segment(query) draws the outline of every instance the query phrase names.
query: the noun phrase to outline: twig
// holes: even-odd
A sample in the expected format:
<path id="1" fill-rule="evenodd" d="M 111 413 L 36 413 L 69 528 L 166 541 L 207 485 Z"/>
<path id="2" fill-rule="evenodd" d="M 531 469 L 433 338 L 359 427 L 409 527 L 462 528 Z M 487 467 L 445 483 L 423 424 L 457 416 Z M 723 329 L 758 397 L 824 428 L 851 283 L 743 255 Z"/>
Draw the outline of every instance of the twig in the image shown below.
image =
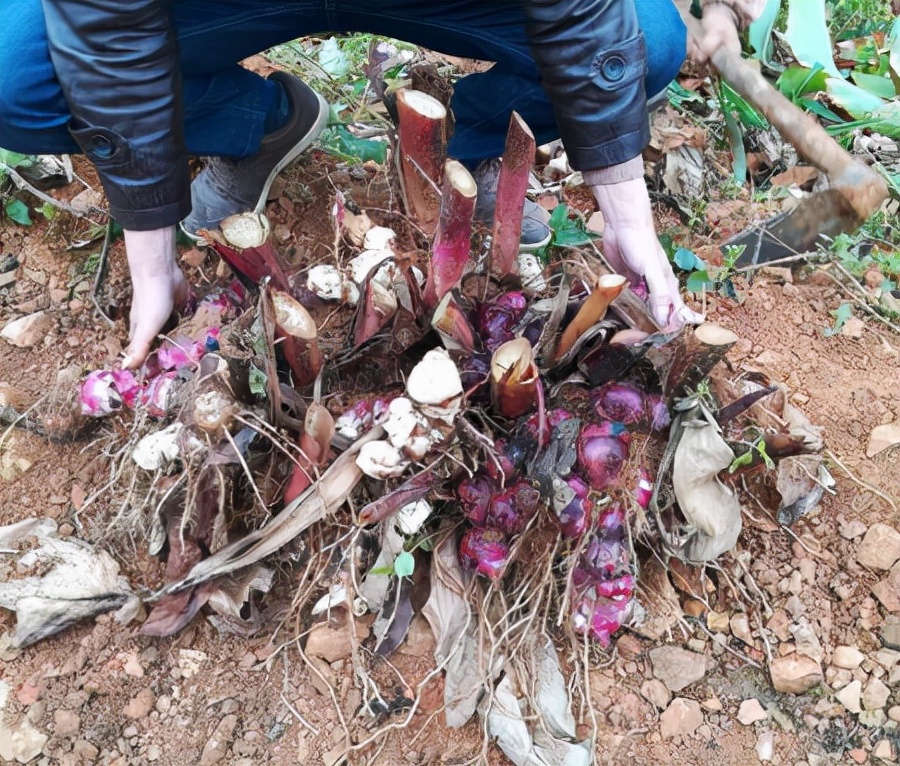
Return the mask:
<path id="1" fill-rule="evenodd" d="M 830 450 L 826 450 L 825 455 L 844 471 L 850 479 L 860 486 L 876 495 L 887 503 L 891 507 L 896 515 L 898 512 L 898 508 L 894 501 L 888 496 L 880 490 L 855 476 Z"/>
<path id="2" fill-rule="evenodd" d="M 279 696 L 282 702 L 301 724 L 311 732 L 314 736 L 318 736 L 320 732 L 317 728 L 307 721 L 286 698 L 283 693 Z"/>
<path id="3" fill-rule="evenodd" d="M 112 241 L 113 220 L 111 217 L 107 224 L 101 250 L 98 259 L 98 265 L 91 293 L 92 302 L 100 315 L 110 326 L 114 326 L 115 322 L 105 311 L 100 305 L 99 294 L 108 273 L 109 261 L 109 251 Z"/>
<path id="4" fill-rule="evenodd" d="M 857 295 L 843 282 L 825 269 L 824 273 L 848 294 L 855 304 L 899 335 L 900 333 L 900 327 L 893 323 L 869 306 L 867 301 Z M 868 295 L 846 268 L 834 261 L 831 265 L 835 266 L 839 270 L 850 280 L 852 284 L 859 287 L 863 295 Z"/>

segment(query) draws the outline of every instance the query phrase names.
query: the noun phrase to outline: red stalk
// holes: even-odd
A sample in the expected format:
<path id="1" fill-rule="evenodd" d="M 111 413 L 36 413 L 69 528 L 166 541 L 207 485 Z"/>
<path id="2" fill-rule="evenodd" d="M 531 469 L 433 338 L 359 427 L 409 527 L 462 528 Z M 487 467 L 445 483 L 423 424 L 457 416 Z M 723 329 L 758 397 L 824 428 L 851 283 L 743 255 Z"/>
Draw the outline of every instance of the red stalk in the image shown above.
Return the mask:
<path id="1" fill-rule="evenodd" d="M 426 233 L 433 233 L 438 221 L 439 202 L 436 187 L 441 182 L 446 150 L 446 109 L 438 100 L 420 91 L 405 89 L 397 93 L 397 106 L 399 121 L 399 154 L 402 184 L 407 210 Z"/>
<path id="2" fill-rule="evenodd" d="M 304 307 L 287 293 L 273 290 L 270 294 L 276 328 L 276 334 L 280 341 L 279 345 L 285 358 L 293 373 L 296 387 L 303 387 L 314 382 L 323 363 L 322 356 L 317 341 L 317 330 L 313 319 Z"/>
<path id="3" fill-rule="evenodd" d="M 444 176 L 438 226 L 432 250 L 424 296 L 428 307 L 432 308 L 452 289 L 458 286 L 469 262 L 471 247 L 472 226 L 477 190 L 475 182 L 468 170 L 460 163 L 454 160 L 447 160 L 444 166 Z"/>
<path id="4" fill-rule="evenodd" d="M 323 467 L 327 462 L 335 429 L 334 420 L 330 412 L 321 403 L 313 402 L 307 410 L 304 425 L 304 430 L 300 438 L 300 447 L 303 453 L 298 459 L 294 467 L 284 494 L 284 503 L 289 503 L 304 492 L 310 485 L 312 480 L 311 471 L 313 467 Z"/>
<path id="5" fill-rule="evenodd" d="M 203 231 L 203 235 L 218 254 L 234 269 L 254 282 L 258 282 L 265 276 L 271 277 L 273 285 L 281 289 L 287 289 L 287 280 L 279 261 L 279 257 L 270 237 L 270 226 L 268 220 L 264 215 L 249 212 L 231 216 L 222 221 L 219 232 Z"/>
<path id="6" fill-rule="evenodd" d="M 439 334 L 448 349 L 459 348 L 471 354 L 474 348 L 474 334 L 471 326 L 464 312 L 453 298 L 453 294 L 448 292 L 441 300 L 435 309 L 432 317 L 431 324 Z"/>
<path id="7" fill-rule="evenodd" d="M 354 344 L 358 347 L 378 333 L 394 316 L 398 308 L 398 301 L 394 292 L 384 287 L 373 279 L 369 278 L 366 284 L 356 321 L 354 333 Z"/>
<path id="8" fill-rule="evenodd" d="M 491 272 L 501 278 L 515 271 L 520 241 L 524 200 L 528 185 L 528 181 L 534 162 L 536 148 L 534 135 L 518 113 L 513 112 L 508 130 L 498 184 L 490 257 Z"/>

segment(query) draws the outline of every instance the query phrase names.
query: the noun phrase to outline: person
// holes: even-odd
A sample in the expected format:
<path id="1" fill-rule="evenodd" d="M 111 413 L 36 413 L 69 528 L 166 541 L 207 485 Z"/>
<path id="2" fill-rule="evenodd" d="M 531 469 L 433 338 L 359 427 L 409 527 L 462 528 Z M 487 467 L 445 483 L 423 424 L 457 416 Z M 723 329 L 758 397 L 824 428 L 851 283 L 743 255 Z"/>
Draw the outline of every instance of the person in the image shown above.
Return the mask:
<path id="1" fill-rule="evenodd" d="M 20 0 L 4 3 L 5 19 L 0 34 L 0 147 L 28 154 L 84 153 L 95 165 L 108 199 L 110 212 L 122 225 L 134 296 L 130 317 L 130 338 L 122 366 L 137 369 L 188 287 L 176 260 L 176 225 L 190 232 L 213 225 L 227 215 L 263 204 L 274 176 L 313 141 L 328 119 L 326 102 L 297 78 L 283 72 L 264 79 L 238 65 L 244 58 L 291 39 L 331 30 L 390 36 L 446 54 L 496 62 L 488 71 L 460 78 L 450 103 L 457 123 L 448 154 L 473 168 L 501 153 L 511 110 L 519 111 L 541 144 L 561 136 L 572 167 L 582 171 L 605 218 L 604 252 L 616 268 L 631 278 L 646 279 L 652 313 L 669 330 L 702 319 L 683 303 L 676 278 L 657 239 L 640 155 L 649 138 L 647 98 L 662 92 L 680 68 L 687 51 L 686 30 L 671 0 L 440 0 L 424 4 L 411 0 L 104 0 Z M 756 12 L 760 0 L 713 0 L 704 10 L 705 36 L 696 52 L 701 59 L 723 46 L 738 47 L 737 28 Z M 190 183 L 188 155 L 210 156 L 205 169 Z"/>

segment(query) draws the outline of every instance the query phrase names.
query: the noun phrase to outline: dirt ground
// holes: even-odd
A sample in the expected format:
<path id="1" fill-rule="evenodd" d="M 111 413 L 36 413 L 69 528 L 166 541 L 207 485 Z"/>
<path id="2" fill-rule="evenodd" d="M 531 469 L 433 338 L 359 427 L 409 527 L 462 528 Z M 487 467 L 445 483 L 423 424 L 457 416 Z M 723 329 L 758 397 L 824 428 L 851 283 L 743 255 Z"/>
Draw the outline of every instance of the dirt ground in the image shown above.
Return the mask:
<path id="1" fill-rule="evenodd" d="M 880 576 L 855 560 L 862 533 L 876 521 L 898 527 L 900 468 L 896 450 L 866 457 L 867 439 L 875 426 L 900 420 L 900 335 L 868 318 L 857 337 L 823 334 L 843 296 L 831 281 L 812 270 L 765 272 L 740 285 L 741 302 L 709 297 L 706 315 L 742 338 L 728 357 L 735 370 L 760 370 L 788 386 L 792 399 L 823 432 L 836 487 L 815 512 L 785 531 L 754 508 L 745 508 L 745 529 L 739 545 L 772 608 L 791 624 L 805 618 L 819 636 L 827 687 L 801 696 L 774 692 L 764 669 L 767 648 L 786 657 L 797 649 L 786 629 L 772 623 L 743 642 L 734 625 L 721 629 L 719 641 L 680 622 L 656 640 L 623 630 L 610 652 L 596 653 L 590 674 L 590 700 L 601 729 L 596 759 L 603 764 L 737 766 L 760 762 L 756 747 L 772 737 L 774 765 L 878 762 L 871 750 L 885 739 L 897 754 L 897 729 L 884 714 L 862 720 L 830 695 L 849 680 L 831 664 L 835 646 L 855 646 L 867 656 L 852 677 L 867 688 L 874 678 L 885 681 L 891 697 L 880 706 L 893 717 L 900 699 L 896 659 L 882 653 L 881 628 L 890 611 L 869 592 Z M 348 660 L 331 663 L 336 693 L 327 695 L 291 646 L 296 636 L 290 625 L 278 626 L 290 600 L 290 580 L 269 597 L 267 630 L 252 638 L 220 635 L 202 615 L 174 639 L 155 639 L 138 635 L 139 621 L 121 627 L 108 614 L 22 651 L 0 650 L 0 713 L 9 731 L 25 725 L 47 737 L 33 763 L 48 764 L 334 764 L 345 747 L 340 718 L 353 719 L 362 701 Z M 0 323 L 43 309 L 53 320 L 45 336 L 28 349 L 3 344 L 0 356 L 0 396 L 22 411 L 52 390 L 57 370 L 76 362 L 91 370 L 110 365 L 126 340 L 124 319 L 111 328 L 99 318 L 88 297 L 90 279 L 80 271 L 84 255 L 65 251 L 70 228 L 41 222 L 32 227 L 0 226 L 0 255 L 14 254 L 21 263 L 16 283 L 0 292 Z M 129 488 L 109 483 L 109 457 L 125 424 L 111 420 L 91 440 L 57 444 L 18 428 L 7 433 L 0 447 L 0 526 L 33 516 L 50 516 L 64 533 L 109 544 L 130 581 L 152 589 L 162 583 L 162 565 L 147 555 L 144 540 L 104 539 L 105 523 L 121 509 Z M 482 733 L 476 722 L 454 732 L 443 726 L 437 686 L 407 728 L 350 757 L 351 762 L 382 764 L 464 764 L 478 761 Z M 377 179 L 370 171 L 326 177 L 320 158 L 310 157 L 303 166 L 311 191 L 272 207 L 272 218 L 286 226 L 299 253 L 328 253 L 330 236 L 326 204 L 328 184 L 355 183 L 357 203 Z M 700 725 L 669 727 L 670 692 L 655 685 L 649 651 L 663 644 L 685 645 L 708 658 L 708 671 L 676 695 L 700 703 Z M 393 661 L 400 691 L 416 684 L 432 666 L 433 637 L 418 621 Z M 121 245 L 115 246 L 108 294 L 123 308 L 128 296 Z M 747 725 L 736 719 L 742 701 L 757 699 L 766 711 L 765 719 Z M 213 275 L 217 260 L 210 255 L 190 273 L 198 282 Z M 12 631 L 14 615 L 0 611 L 0 633 Z M 487 758 L 494 765 L 508 762 L 493 748 Z M 743 221 L 755 215 L 749 206 L 736 213 Z"/>

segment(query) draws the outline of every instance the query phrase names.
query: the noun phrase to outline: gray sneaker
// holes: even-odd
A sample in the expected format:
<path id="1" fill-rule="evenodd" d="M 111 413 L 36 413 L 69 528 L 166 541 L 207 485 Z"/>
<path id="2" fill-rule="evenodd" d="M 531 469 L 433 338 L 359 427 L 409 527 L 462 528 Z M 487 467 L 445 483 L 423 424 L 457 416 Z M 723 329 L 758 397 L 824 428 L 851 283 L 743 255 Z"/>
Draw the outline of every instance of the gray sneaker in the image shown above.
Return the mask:
<path id="1" fill-rule="evenodd" d="M 202 229 L 214 229 L 227 216 L 249 211 L 262 212 L 265 207 L 269 190 L 278 173 L 312 144 L 327 125 L 329 117 L 329 107 L 325 99 L 296 77 L 285 72 L 276 72 L 270 76 L 279 82 L 286 92 L 291 108 L 291 117 L 285 126 L 263 137 L 258 153 L 252 156 L 238 159 L 219 157 L 210 158 L 205 167 L 191 184 L 192 210 L 181 226 L 185 233 L 194 240 L 200 240 L 196 233 Z"/>
<path id="2" fill-rule="evenodd" d="M 478 189 L 475 213 L 475 218 L 488 227 L 493 226 L 501 159 L 481 161 L 472 174 Z M 543 207 L 529 199 L 525 199 L 523 205 L 522 231 L 520 237 L 520 252 L 533 252 L 548 244 L 552 238 L 552 231 L 548 225 L 549 213 Z"/>

